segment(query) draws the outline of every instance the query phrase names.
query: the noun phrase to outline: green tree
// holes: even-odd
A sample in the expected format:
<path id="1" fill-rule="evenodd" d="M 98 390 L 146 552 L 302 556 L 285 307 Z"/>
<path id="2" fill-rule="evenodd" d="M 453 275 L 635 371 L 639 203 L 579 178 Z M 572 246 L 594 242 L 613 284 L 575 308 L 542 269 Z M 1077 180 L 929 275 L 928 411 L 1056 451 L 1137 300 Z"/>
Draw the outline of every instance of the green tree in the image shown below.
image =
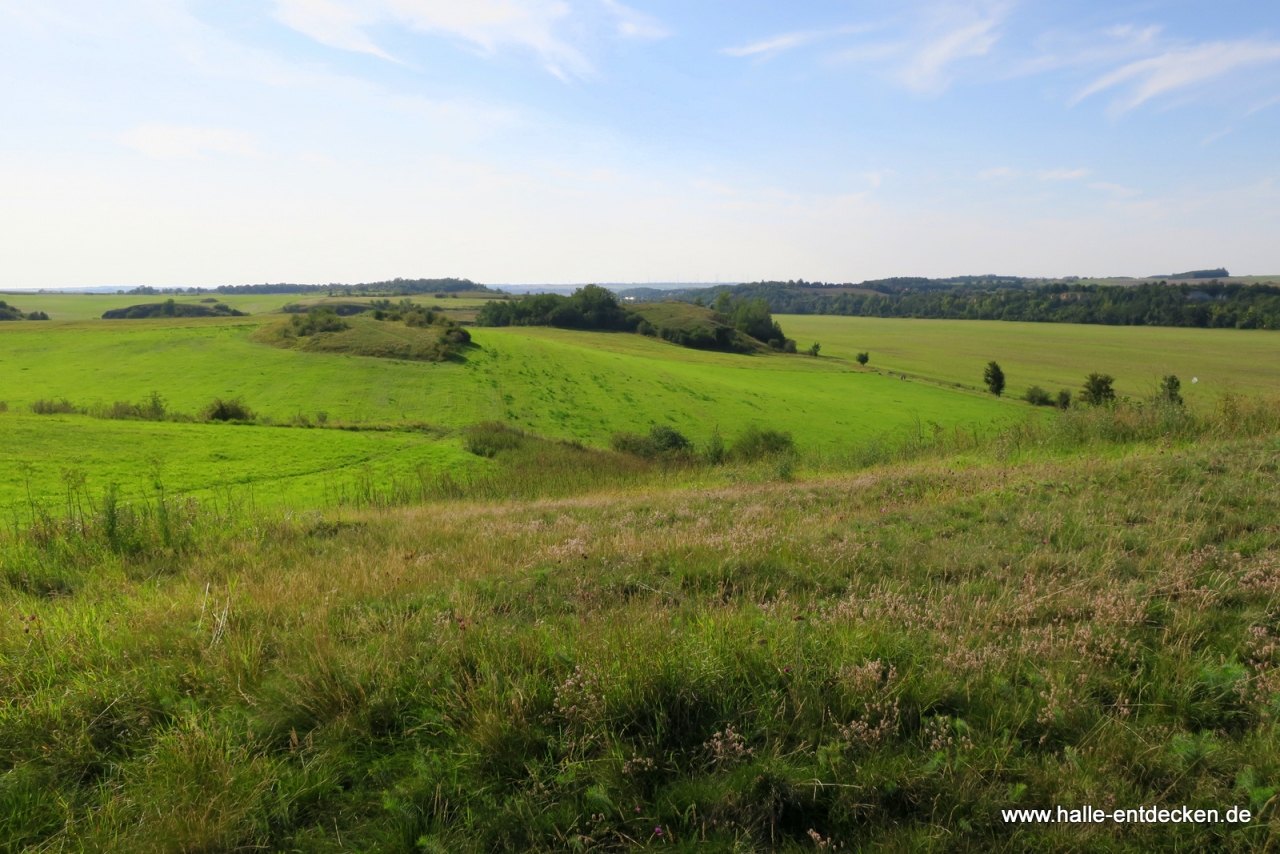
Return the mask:
<path id="1" fill-rule="evenodd" d="M 1111 375 L 1095 373 L 1090 373 L 1086 379 L 1080 395 L 1081 400 L 1090 405 L 1099 406 L 1114 402 L 1116 397 L 1113 387 L 1114 379 Z"/>
<path id="2" fill-rule="evenodd" d="M 1006 385 L 1006 381 L 1004 373 L 995 360 L 989 362 L 984 372 L 983 378 L 986 385 L 991 393 L 998 397 L 1002 395 Z"/>
<path id="3" fill-rule="evenodd" d="M 1179 378 L 1175 375 L 1167 375 L 1162 380 L 1159 391 L 1157 395 L 1157 400 L 1176 406 L 1182 406 L 1184 401 L 1180 393 L 1181 384 Z"/>
<path id="4" fill-rule="evenodd" d="M 819 354 L 821 348 L 819 343 L 815 342 L 806 352 L 813 357 L 817 357 Z"/>
<path id="5" fill-rule="evenodd" d="M 856 360 L 859 364 L 864 366 L 868 363 L 869 359 L 869 352 L 859 352 L 856 356 Z"/>

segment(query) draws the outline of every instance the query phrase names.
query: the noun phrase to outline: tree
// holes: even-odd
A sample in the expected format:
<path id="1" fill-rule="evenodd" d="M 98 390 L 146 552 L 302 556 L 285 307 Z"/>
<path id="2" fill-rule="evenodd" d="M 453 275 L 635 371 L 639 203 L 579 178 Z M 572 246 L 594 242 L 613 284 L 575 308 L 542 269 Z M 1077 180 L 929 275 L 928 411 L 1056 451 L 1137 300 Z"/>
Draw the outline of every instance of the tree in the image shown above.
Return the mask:
<path id="1" fill-rule="evenodd" d="M 984 382 L 992 394 L 1000 398 L 1005 388 L 1006 382 L 1004 373 L 996 361 L 993 360 L 988 363 L 983 376 Z"/>
<path id="2" fill-rule="evenodd" d="M 807 350 L 808 354 L 813 357 L 818 357 L 820 350 L 820 344 L 816 342 Z"/>
<path id="3" fill-rule="evenodd" d="M 1067 389 L 1063 389 L 1058 392 L 1056 404 L 1059 409 L 1066 410 L 1070 408 L 1072 400 L 1072 392 Z"/>
<path id="4" fill-rule="evenodd" d="M 864 351 L 865 352 L 859 352 L 856 356 L 856 360 L 859 364 L 864 366 L 868 363 L 869 359 L 869 353 Z"/>
<path id="5" fill-rule="evenodd" d="M 1087 404 L 1095 406 L 1101 406 L 1115 401 L 1115 393 L 1113 388 L 1114 378 L 1110 375 L 1095 373 L 1090 373 L 1086 379 L 1080 398 Z"/>
<path id="6" fill-rule="evenodd" d="M 1167 375 L 1162 380 L 1160 388 L 1156 400 L 1176 406 L 1182 406 L 1184 402 L 1180 392 L 1180 388 L 1181 384 L 1179 378 L 1175 375 Z"/>

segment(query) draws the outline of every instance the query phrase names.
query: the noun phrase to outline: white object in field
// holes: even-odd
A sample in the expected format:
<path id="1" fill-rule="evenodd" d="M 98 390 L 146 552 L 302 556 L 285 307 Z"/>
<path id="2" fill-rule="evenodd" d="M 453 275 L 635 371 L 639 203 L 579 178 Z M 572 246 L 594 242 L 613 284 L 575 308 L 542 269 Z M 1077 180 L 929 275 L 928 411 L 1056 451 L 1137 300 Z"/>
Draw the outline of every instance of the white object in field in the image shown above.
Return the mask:
<path id="1" fill-rule="evenodd" d="M 1197 377 L 1193 377 L 1192 382 L 1192 384 L 1196 384 L 1198 383 L 1198 379 Z"/>

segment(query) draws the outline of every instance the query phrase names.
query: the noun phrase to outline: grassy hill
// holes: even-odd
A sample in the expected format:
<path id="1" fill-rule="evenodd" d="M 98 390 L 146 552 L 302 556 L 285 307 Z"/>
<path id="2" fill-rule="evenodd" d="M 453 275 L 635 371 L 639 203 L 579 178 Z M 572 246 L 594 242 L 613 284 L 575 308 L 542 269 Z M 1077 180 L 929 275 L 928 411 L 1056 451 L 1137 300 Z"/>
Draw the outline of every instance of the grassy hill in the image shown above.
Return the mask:
<path id="1" fill-rule="evenodd" d="M 627 304 L 627 308 L 645 320 L 649 327 L 643 331 L 681 346 L 747 354 L 765 352 L 769 349 L 766 344 L 736 330 L 730 324 L 728 318 L 711 309 L 687 303 L 673 302 Z"/>
<path id="2" fill-rule="evenodd" d="M 449 502 L 387 512 L 268 515 L 180 504 L 119 507 L 0 535 L 0 851 L 626 851 L 1266 851 L 1278 841 L 1280 640 L 1274 611 L 1280 588 L 1279 412 L 1250 404 L 1165 430 L 1149 410 L 1076 411 L 1040 431 L 1016 430 L 953 455 L 943 452 L 910 464 L 787 482 L 764 468 L 712 487 L 696 484 L 549 501 Z M 1003 809 L 1056 807 L 1250 809 L 1250 823 L 1052 823 L 1007 821 Z"/>
<path id="3" fill-rule="evenodd" d="M 35 328 L 37 324 L 10 324 L 0 331 L 0 370 L 21 381 L 4 389 L 9 412 L 0 414 L 0 424 L 13 423 L 38 399 L 67 399 L 77 406 L 139 400 L 154 391 L 166 398 L 172 412 L 196 414 L 214 398 L 238 399 L 274 423 L 317 422 L 322 411 L 330 425 L 427 423 L 454 431 L 483 420 L 503 420 L 537 433 L 604 446 L 615 431 L 645 431 L 653 424 L 668 424 L 701 442 L 718 429 L 730 439 L 749 423 L 792 432 L 799 446 L 835 448 L 922 425 L 983 425 L 1022 414 L 1022 405 L 926 383 L 905 382 L 829 360 L 783 355 L 749 356 L 689 350 L 643 336 L 526 327 L 472 330 L 474 345 L 455 362 L 426 362 L 280 349 L 253 341 L 254 331 L 275 318 L 251 318 L 40 323 L 41 335 L 8 327 Z M 146 447 L 111 440 L 119 422 L 100 422 L 86 428 L 95 438 L 88 445 L 68 440 L 51 420 L 46 433 L 32 423 L 21 445 L 0 449 L 7 471 L 23 459 L 37 468 L 33 480 L 41 496 L 63 495 L 62 469 L 83 469 L 95 491 L 122 472 L 139 472 L 122 487 L 144 482 Z M 256 460 L 244 460 L 242 472 L 225 467 L 211 483 L 252 478 L 264 496 L 272 487 L 270 443 Z M 196 456 L 218 453 L 230 430 L 221 425 L 180 425 L 181 434 Z M 354 450 L 314 464 L 337 480 L 357 476 L 366 452 Z M 25 499 L 24 479 L 12 476 L 0 483 L 0 505 Z M 416 469 L 417 457 L 402 460 L 405 472 Z M 200 486 L 195 477 L 182 480 L 187 489 Z M 341 445 L 345 432 L 322 441 Z M 103 462 L 117 456 L 128 466 Z M 157 434 L 172 428 L 156 423 Z"/>

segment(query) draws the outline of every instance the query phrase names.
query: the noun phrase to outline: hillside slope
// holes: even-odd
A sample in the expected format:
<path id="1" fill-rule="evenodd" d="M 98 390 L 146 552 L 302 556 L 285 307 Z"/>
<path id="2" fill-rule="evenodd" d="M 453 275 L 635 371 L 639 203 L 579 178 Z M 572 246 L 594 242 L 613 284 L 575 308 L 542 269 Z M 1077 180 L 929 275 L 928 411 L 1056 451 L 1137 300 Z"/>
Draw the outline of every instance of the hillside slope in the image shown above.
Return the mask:
<path id="1" fill-rule="evenodd" d="M 325 519 L 215 516 L 195 508 L 5 535 L 0 540 L 0 685 L 0 850 L 538 851 L 586 850 L 831 851 L 1261 851 L 1276 843 L 1275 795 L 1280 789 L 1280 636 L 1274 609 L 1280 590 L 1280 442 L 1219 432 L 1203 444 L 1140 447 L 1119 460 L 1090 457 L 1005 463 L 947 460 L 806 482 L 523 503 L 453 504 Z M 1026 823 L 1005 820 L 1002 809 L 1052 807 L 1250 809 L 1252 823 Z"/>

